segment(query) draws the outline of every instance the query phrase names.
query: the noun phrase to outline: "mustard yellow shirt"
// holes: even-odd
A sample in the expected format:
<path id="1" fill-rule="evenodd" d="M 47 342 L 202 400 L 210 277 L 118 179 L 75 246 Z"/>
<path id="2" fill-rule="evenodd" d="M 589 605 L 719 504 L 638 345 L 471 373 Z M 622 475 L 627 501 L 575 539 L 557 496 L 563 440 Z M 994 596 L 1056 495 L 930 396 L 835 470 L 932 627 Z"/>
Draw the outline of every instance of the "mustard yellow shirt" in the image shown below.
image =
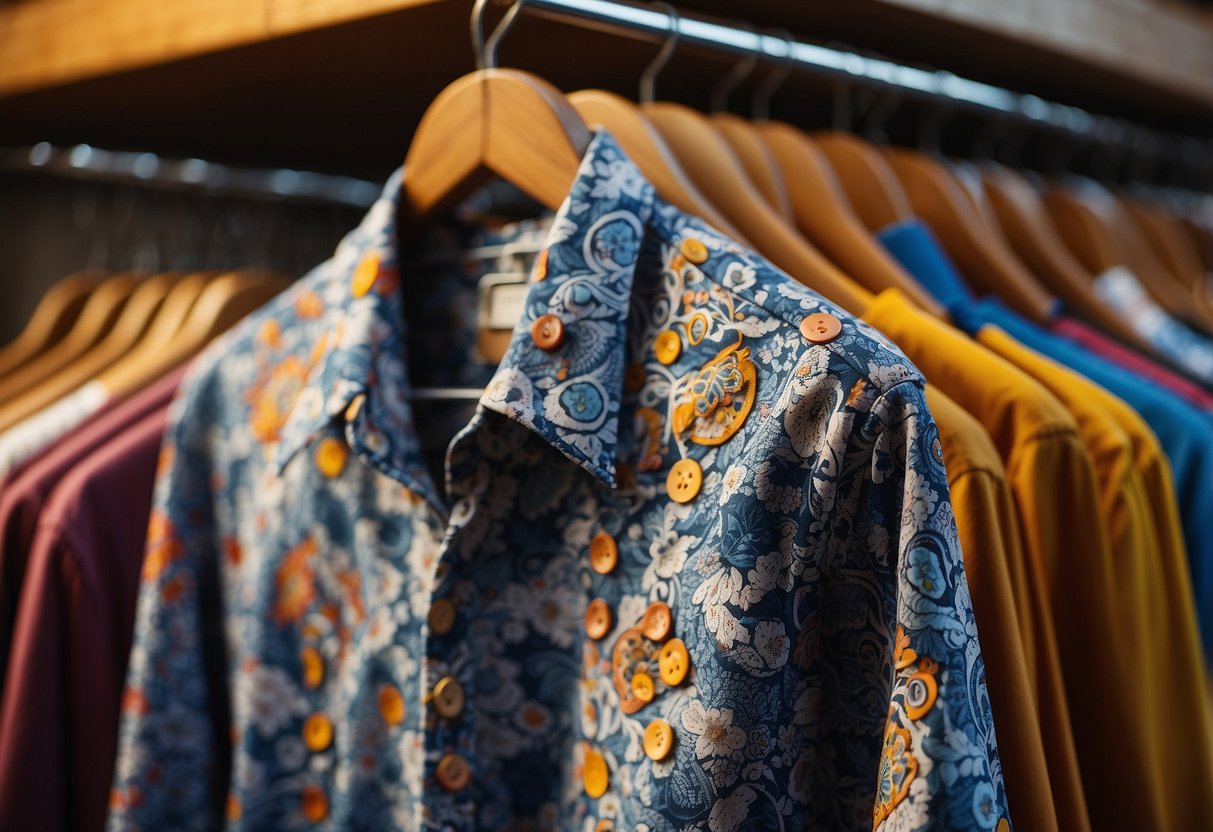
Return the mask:
<path id="1" fill-rule="evenodd" d="M 1074 415 L 1096 468 L 1115 566 L 1115 583 L 1123 615 L 1137 625 L 1119 628 L 1116 639 L 1138 658 L 1139 670 L 1135 677 L 1142 719 L 1150 726 L 1151 753 L 1162 792 L 1165 829 L 1213 830 L 1213 758 L 1203 663 L 1191 584 L 1170 474 L 1156 437 L 1134 411 L 1107 391 L 1015 341 L 1002 330 L 989 325 L 978 332 L 977 340 L 1045 385 Z"/>

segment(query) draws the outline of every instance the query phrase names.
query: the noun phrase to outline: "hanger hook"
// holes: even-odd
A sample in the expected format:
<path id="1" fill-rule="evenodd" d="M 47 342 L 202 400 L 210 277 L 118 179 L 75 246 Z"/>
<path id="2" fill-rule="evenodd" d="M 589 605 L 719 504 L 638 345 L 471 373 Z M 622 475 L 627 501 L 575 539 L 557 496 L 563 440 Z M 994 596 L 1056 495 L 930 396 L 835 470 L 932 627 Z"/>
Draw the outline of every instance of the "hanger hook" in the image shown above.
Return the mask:
<path id="1" fill-rule="evenodd" d="M 471 35 L 477 69 L 497 69 L 497 50 L 500 43 L 518 16 L 525 4 L 525 0 L 516 0 L 509 9 L 486 40 L 484 36 L 483 25 L 485 11 L 491 0 L 476 0 L 471 17 Z"/>
<path id="2" fill-rule="evenodd" d="M 711 92 L 710 101 L 710 108 L 713 113 L 728 111 L 728 99 L 731 94 L 758 64 L 760 53 L 756 51 L 752 51 L 735 64 L 725 76 L 720 79 Z M 757 29 L 746 27 L 753 35 L 758 36 Z"/>
<path id="3" fill-rule="evenodd" d="M 680 16 L 676 8 L 667 2 L 659 2 L 655 4 L 665 8 L 670 24 L 670 34 L 659 53 L 644 71 L 641 77 L 638 98 L 641 103 L 652 103 L 655 99 L 655 82 L 657 77 L 667 64 L 672 56 L 681 35 Z"/>
<path id="4" fill-rule="evenodd" d="M 776 91 L 784 82 L 790 74 L 796 63 L 794 51 L 795 42 L 790 32 L 785 29 L 773 29 L 771 33 L 782 37 L 785 47 L 785 52 L 780 62 L 780 66 L 767 75 L 755 90 L 751 104 L 751 115 L 754 120 L 764 120 L 768 118 L 770 103 Z"/>

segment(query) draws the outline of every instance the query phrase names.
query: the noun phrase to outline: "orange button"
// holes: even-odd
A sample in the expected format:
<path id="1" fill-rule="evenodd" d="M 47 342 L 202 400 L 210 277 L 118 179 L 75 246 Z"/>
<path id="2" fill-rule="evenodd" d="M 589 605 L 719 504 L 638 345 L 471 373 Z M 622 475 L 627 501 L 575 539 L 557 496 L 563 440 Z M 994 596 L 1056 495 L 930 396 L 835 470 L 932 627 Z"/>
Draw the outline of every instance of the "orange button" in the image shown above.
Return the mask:
<path id="1" fill-rule="evenodd" d="M 303 788 L 301 795 L 301 803 L 303 814 L 310 822 L 319 823 L 327 817 L 329 812 L 329 802 L 326 794 L 321 787 L 314 785 L 308 785 Z"/>
<path id="2" fill-rule="evenodd" d="M 665 720 L 658 719 L 651 722 L 644 732 L 643 745 L 645 753 L 649 758 L 655 761 L 660 761 L 666 758 L 672 749 L 674 738 L 674 733 L 671 725 Z"/>
<path id="3" fill-rule="evenodd" d="M 624 383 L 625 389 L 629 392 L 637 392 L 643 388 L 647 375 L 643 364 L 633 363 L 627 366 L 624 377 Z"/>
<path id="4" fill-rule="evenodd" d="M 618 551 L 617 544 L 614 538 L 604 530 L 600 530 L 592 540 L 590 548 L 590 564 L 592 569 L 600 574 L 608 574 L 614 569 L 618 561 Z"/>
<path id="5" fill-rule="evenodd" d="M 702 242 L 696 239 L 688 238 L 683 240 L 680 246 L 680 250 L 683 257 L 688 261 L 694 264 L 701 264 L 707 260 L 709 255 L 708 250 Z"/>
<path id="6" fill-rule="evenodd" d="M 655 355 L 661 363 L 669 365 L 675 362 L 680 355 L 682 344 L 680 336 L 674 330 L 664 330 L 655 336 L 654 347 Z"/>
<path id="7" fill-rule="evenodd" d="M 466 759 L 460 755 L 452 753 L 446 753 L 439 761 L 436 767 L 436 774 L 439 784 L 444 790 L 453 792 L 461 790 L 467 786 L 471 778 L 470 766 Z"/>
<path id="8" fill-rule="evenodd" d="M 437 636 L 446 635 L 453 627 L 456 617 L 456 607 L 448 598 L 439 598 L 433 602 L 427 615 L 427 619 L 431 632 Z"/>
<path id="9" fill-rule="evenodd" d="M 545 279 L 547 275 L 549 250 L 545 248 L 539 252 L 534 262 L 533 271 L 535 281 L 541 281 Z"/>
<path id="10" fill-rule="evenodd" d="M 671 468 L 667 476 L 667 491 L 670 498 L 676 503 L 686 503 L 693 499 L 699 492 L 702 485 L 703 476 L 701 466 L 697 461 L 688 458 L 677 461 Z"/>
<path id="11" fill-rule="evenodd" d="M 643 703 L 648 703 L 652 701 L 655 693 L 655 689 L 653 680 L 647 673 L 639 672 L 632 676 L 631 686 L 632 692 L 636 699 Z"/>
<path id="12" fill-rule="evenodd" d="M 609 783 L 609 773 L 606 761 L 602 754 L 595 750 L 587 750 L 583 765 L 583 784 L 587 795 L 593 798 L 600 798 L 607 790 Z"/>
<path id="13" fill-rule="evenodd" d="M 435 712 L 443 719 L 453 719 L 459 716 L 463 711 L 465 703 L 465 695 L 461 684 L 453 676 L 446 676 L 438 681 L 433 690 L 432 700 Z"/>
<path id="14" fill-rule="evenodd" d="M 611 832 L 615 829 L 614 822 L 609 819 L 600 819 L 595 826 L 594 832 Z"/>
<path id="15" fill-rule="evenodd" d="M 662 681 L 671 688 L 678 685 L 685 679 L 690 667 L 689 653 L 682 639 L 675 638 L 668 641 L 661 647 L 658 657 L 659 670 Z"/>
<path id="16" fill-rule="evenodd" d="M 651 603 L 644 613 L 641 625 L 641 629 L 644 635 L 653 641 L 660 642 L 667 638 L 672 627 L 672 614 L 668 605 L 661 601 Z"/>
<path id="17" fill-rule="evenodd" d="M 406 710 L 404 698 L 398 688 L 391 684 L 385 684 L 380 687 L 378 694 L 378 708 L 385 723 L 392 726 L 400 724 L 404 719 Z"/>
<path id="18" fill-rule="evenodd" d="M 559 317 L 553 314 L 545 314 L 536 319 L 531 326 L 531 334 L 534 342 L 539 348 L 549 351 L 557 349 L 564 342 L 565 328 L 563 323 Z"/>
<path id="19" fill-rule="evenodd" d="M 829 313 L 819 312 L 810 315 L 803 319 L 800 325 L 800 332 L 805 339 L 816 344 L 828 343 L 836 338 L 841 333 L 841 323 L 838 318 Z"/>
<path id="20" fill-rule="evenodd" d="M 306 647 L 300 653 L 304 686 L 310 690 L 316 690 L 322 683 L 325 676 L 325 663 L 319 651 L 314 648 Z"/>
<path id="21" fill-rule="evenodd" d="M 351 289 L 354 297 L 359 298 L 365 296 L 373 287 L 379 274 L 380 260 L 377 254 L 369 253 L 360 260 L 354 272 Z"/>
<path id="22" fill-rule="evenodd" d="M 302 732 L 305 745 L 313 752 L 322 752 L 331 746 L 333 739 L 333 723 L 325 714 L 318 712 L 310 715 L 304 722 Z"/>
<path id="23" fill-rule="evenodd" d="M 326 478 L 333 478 L 338 477 L 344 468 L 348 455 L 348 449 L 345 442 L 333 437 L 326 437 L 317 444 L 315 452 L 315 459 L 317 467 Z"/>
<path id="24" fill-rule="evenodd" d="M 585 614 L 585 629 L 591 639 L 598 640 L 606 636 L 612 628 L 612 613 L 606 601 L 601 598 L 596 598 L 588 604 Z"/>

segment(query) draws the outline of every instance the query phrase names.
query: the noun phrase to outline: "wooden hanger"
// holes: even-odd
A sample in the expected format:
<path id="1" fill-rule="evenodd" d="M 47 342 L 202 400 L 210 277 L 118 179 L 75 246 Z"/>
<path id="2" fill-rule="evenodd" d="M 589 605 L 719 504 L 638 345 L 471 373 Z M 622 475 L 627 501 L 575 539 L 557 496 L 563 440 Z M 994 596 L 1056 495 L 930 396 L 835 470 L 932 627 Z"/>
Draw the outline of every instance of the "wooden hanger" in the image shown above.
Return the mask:
<path id="1" fill-rule="evenodd" d="M 723 233 L 740 243 L 746 243 L 741 234 L 699 191 L 682 170 L 673 154 L 636 104 L 624 97 L 604 90 L 584 90 L 568 94 L 568 99 L 586 124 L 603 126 L 654 186 L 661 197 L 683 211 L 698 216 Z"/>
<path id="2" fill-rule="evenodd" d="M 139 282 L 136 274 L 128 273 L 111 277 L 105 280 L 90 294 L 73 327 L 62 341 L 35 359 L 0 379 L 0 410 L 10 401 L 28 392 L 44 380 L 53 376 L 97 345 L 112 329 L 128 299 Z"/>
<path id="3" fill-rule="evenodd" d="M 1054 184 L 1047 184 L 1040 198 L 1050 219 L 1059 232 L 1059 236 L 1079 262 L 1093 275 L 1098 275 L 1114 267 L 1122 265 L 1128 260 L 1121 251 L 1110 231 L 1099 219 L 1093 210 L 1066 190 Z"/>
<path id="4" fill-rule="evenodd" d="M 762 121 L 756 124 L 756 131 L 776 162 L 791 199 L 797 227 L 838 265 L 875 293 L 895 287 L 921 307 L 938 317 L 947 317 L 944 308 L 912 278 L 872 236 L 871 232 L 857 219 L 833 172 L 813 143 L 803 132 L 783 122 Z"/>
<path id="5" fill-rule="evenodd" d="M 1213 273 L 1213 227 L 1186 216 L 1181 216 L 1176 218 L 1190 242 L 1198 253 L 1206 272 Z"/>
<path id="6" fill-rule="evenodd" d="M 733 151 L 751 182 L 762 197 L 787 223 L 794 224 L 795 219 L 790 196 L 783 173 L 770 149 L 764 142 L 752 122 L 731 113 L 718 112 L 710 115 L 709 119 L 714 129 Z"/>
<path id="7" fill-rule="evenodd" d="M 668 102 L 652 102 L 641 105 L 644 112 L 677 157 L 683 168 L 708 199 L 731 220 L 761 253 L 777 266 L 853 314 L 862 314 L 872 300 L 872 295 L 840 271 L 805 240 L 766 203 L 748 179 L 740 162 L 725 142 L 711 128 L 711 124 L 705 116 L 685 106 Z"/>
<path id="8" fill-rule="evenodd" d="M 1013 250 L 1045 285 L 1081 316 L 1121 341 L 1152 356 L 1155 350 L 1129 326 L 1120 315 L 1108 308 L 1094 291 L 1092 284 L 1093 276 L 1074 256 L 1059 237 L 1035 188 L 1026 178 L 1007 167 L 991 162 L 980 167 L 981 185 L 995 219 Z"/>
<path id="9" fill-rule="evenodd" d="M 878 232 L 896 224 L 914 220 L 914 212 L 909 199 L 891 167 L 876 147 L 852 134 L 840 131 L 822 131 L 811 134 L 812 139 L 832 168 L 856 215 L 871 231 Z"/>
<path id="10" fill-rule="evenodd" d="M 25 327 L 17 337 L 0 349 L 0 377 L 41 355 L 67 335 L 79 316 L 90 294 L 100 282 L 100 275 L 91 273 L 79 273 L 63 278 L 50 287 L 39 301 Z"/>
<path id="11" fill-rule="evenodd" d="M 181 297 L 167 300 L 154 326 L 137 349 L 124 359 L 101 373 L 97 379 L 114 398 L 126 398 L 200 353 L 214 338 L 283 290 L 291 282 L 286 277 L 263 271 L 242 271 L 218 276 L 194 275 L 182 281 L 173 291 Z"/>
<path id="12" fill-rule="evenodd" d="M 1005 243 L 975 211 L 973 199 L 966 194 L 963 187 L 939 161 L 919 152 L 890 148 L 885 150 L 886 157 L 908 196 L 916 215 L 926 222 L 964 275 L 983 294 L 997 295 L 1019 312 L 1037 322 L 1048 321 L 1055 301 L 1016 258 Z"/>
<path id="13" fill-rule="evenodd" d="M 1170 271 L 1190 289 L 1195 288 L 1203 279 L 1204 268 L 1199 252 L 1187 237 L 1179 223 L 1163 211 L 1133 199 L 1121 196 L 1119 203 L 1135 220 L 1150 244 L 1154 253 Z"/>
<path id="14" fill-rule="evenodd" d="M 53 375 L 42 379 L 36 386 L 0 407 L 0 431 L 6 430 L 84 385 L 100 372 L 130 351 L 148 329 L 157 312 L 169 291 L 179 278 L 178 274 L 164 273 L 143 280 L 133 291 L 109 333 L 94 347 Z"/>

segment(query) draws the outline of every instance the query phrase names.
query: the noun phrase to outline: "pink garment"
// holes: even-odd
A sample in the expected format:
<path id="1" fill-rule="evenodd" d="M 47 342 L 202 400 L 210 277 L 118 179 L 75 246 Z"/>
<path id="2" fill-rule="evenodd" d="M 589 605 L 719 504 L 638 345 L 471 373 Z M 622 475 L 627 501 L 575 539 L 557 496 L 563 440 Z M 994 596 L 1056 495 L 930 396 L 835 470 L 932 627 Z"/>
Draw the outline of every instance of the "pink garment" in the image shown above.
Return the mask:
<path id="1" fill-rule="evenodd" d="M 1213 394 L 1192 381 L 1121 344 L 1084 323 L 1064 316 L 1057 316 L 1050 326 L 1053 332 L 1079 344 L 1095 354 L 1154 382 L 1160 386 L 1177 394 L 1196 406 L 1208 410 L 1213 410 Z"/>

